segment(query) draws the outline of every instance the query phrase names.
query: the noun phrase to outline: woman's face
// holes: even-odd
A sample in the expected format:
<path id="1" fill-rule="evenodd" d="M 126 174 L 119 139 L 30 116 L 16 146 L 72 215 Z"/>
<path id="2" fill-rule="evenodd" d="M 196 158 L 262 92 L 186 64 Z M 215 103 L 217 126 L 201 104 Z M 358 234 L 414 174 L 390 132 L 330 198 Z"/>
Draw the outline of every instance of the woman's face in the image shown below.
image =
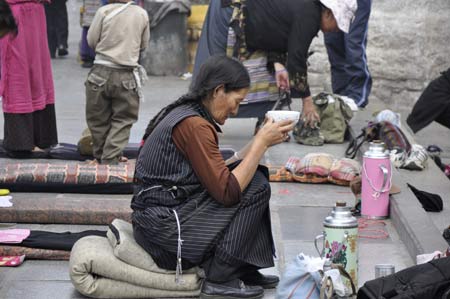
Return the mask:
<path id="1" fill-rule="evenodd" d="M 241 102 L 246 96 L 248 92 L 249 88 L 244 88 L 232 91 L 226 92 L 224 86 L 222 85 L 215 89 L 211 98 L 204 103 L 209 112 L 213 118 L 218 124 L 222 125 L 225 123 L 226 119 L 237 114 L 239 106 Z"/>
<path id="2" fill-rule="evenodd" d="M 320 25 L 322 32 L 338 32 L 339 30 L 336 20 L 331 10 L 329 9 L 325 9 L 322 11 L 321 18 L 321 25 Z"/>

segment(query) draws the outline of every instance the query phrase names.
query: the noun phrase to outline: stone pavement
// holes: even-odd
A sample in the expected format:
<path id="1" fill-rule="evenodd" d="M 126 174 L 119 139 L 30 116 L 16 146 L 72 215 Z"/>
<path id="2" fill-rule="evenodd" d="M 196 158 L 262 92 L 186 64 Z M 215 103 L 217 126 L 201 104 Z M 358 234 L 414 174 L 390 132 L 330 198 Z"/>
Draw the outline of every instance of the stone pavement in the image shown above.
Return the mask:
<path id="1" fill-rule="evenodd" d="M 277 249 L 276 267 L 265 270 L 270 273 L 281 273 L 286 264 L 297 254 L 301 252 L 311 255 L 317 255 L 313 243 L 314 237 L 322 232 L 322 221 L 337 200 L 344 200 L 351 206 L 355 200 L 348 187 L 324 184 L 319 185 L 292 183 L 273 183 L 271 205 L 273 231 Z M 70 20 L 70 56 L 64 59 L 57 59 L 53 61 L 55 85 L 57 100 L 56 104 L 59 138 L 61 142 L 76 143 L 85 126 L 84 107 L 84 81 L 88 72 L 77 64 L 75 52 L 80 31 L 77 25 L 77 2 L 68 2 Z M 18 268 L 0 268 L 0 299 L 53 299 L 86 298 L 74 290 L 68 274 L 68 261 L 38 261 L 28 260 Z M 374 265 L 380 263 L 393 263 L 397 271 L 415 264 L 406 245 L 404 236 L 400 237 L 391 220 L 386 220 L 385 230 L 390 234 L 388 239 L 360 239 L 359 260 L 359 285 L 374 278 Z M 175 99 L 187 90 L 189 82 L 175 77 L 152 77 L 145 87 L 146 101 L 141 104 L 139 121 L 133 126 L 130 142 L 138 142 L 150 118 L 162 107 Z M 281 165 L 292 155 L 301 156 L 310 152 L 320 151 L 333 154 L 338 157 L 343 157 L 346 145 L 327 145 L 319 148 L 303 146 L 290 141 L 273 147 L 266 154 L 264 162 Z M 251 138 L 256 119 L 230 119 L 224 127 L 224 132 L 220 144 L 238 149 Z M 90 229 L 106 229 L 106 226 L 18 224 L 13 227 L 55 231 L 80 231 Z M 74 196 L 62 194 L 23 193 L 12 196 L 28 196 L 34 198 L 48 196 L 60 198 Z M 107 196 L 112 200 L 132 198 L 128 195 Z M 93 200 L 103 195 L 78 195 Z M 274 298 L 274 291 L 268 291 L 265 298 Z M 424 214 L 416 205 L 412 213 Z M 432 140 L 430 134 L 426 134 L 429 142 L 438 142 Z M 293 107 L 300 107 L 297 102 Z M 445 222 L 440 218 L 437 222 Z M 446 150 L 449 145 L 447 138 Z M 0 117 L 0 124 L 4 120 Z M 0 138 L 4 135 L 0 131 Z"/>
<path id="2" fill-rule="evenodd" d="M 293 183 L 273 183 L 271 204 L 273 229 L 277 250 L 276 268 L 265 270 L 272 273 L 281 273 L 285 265 L 297 254 L 301 252 L 311 255 L 316 255 L 313 243 L 314 237 L 321 232 L 323 219 L 330 211 L 336 200 L 345 200 L 350 206 L 354 200 L 349 188 L 332 185 L 317 185 Z M 71 285 L 68 273 L 68 261 L 33 261 L 29 260 L 17 268 L 0 268 L 0 298 L 16 299 L 23 298 L 62 298 L 83 298 Z M 54 70 L 56 79 L 58 128 L 61 141 L 75 143 L 84 127 L 84 101 L 82 83 L 87 73 L 77 66 L 73 56 L 66 59 L 54 60 Z M 359 284 L 374 277 L 374 265 L 378 263 L 393 263 L 397 270 L 413 265 L 413 261 L 408 254 L 406 248 L 389 220 L 386 220 L 386 230 L 390 237 L 385 240 L 360 239 L 360 277 Z M 148 120 L 160 108 L 184 92 L 188 86 L 188 82 L 175 77 L 157 78 L 153 77 L 146 87 L 147 102 L 142 103 L 139 122 L 133 127 L 131 142 L 137 142 L 142 134 Z M 292 142 L 275 146 L 268 151 L 265 157 L 265 163 L 283 165 L 290 155 L 301 156 L 310 152 L 321 151 L 330 153 L 342 158 L 346 145 L 328 145 L 319 148 L 303 146 Z M 224 133 L 221 140 L 222 145 L 230 146 L 237 149 L 244 145 L 251 137 L 256 119 L 230 119 L 224 127 Z M 14 227 L 54 231 L 79 231 L 89 229 L 107 229 L 102 226 L 19 224 Z M 35 198 L 46 196 L 61 198 L 74 195 L 38 193 L 34 194 L 13 194 L 13 196 L 29 196 Z M 82 197 L 94 200 L 104 195 L 78 195 Z M 128 195 L 107 196 L 112 200 L 132 197 Z M 264 298 L 274 298 L 274 291 L 269 291 Z"/>
<path id="3" fill-rule="evenodd" d="M 351 206 L 354 200 L 349 188 L 326 184 L 322 185 L 291 183 L 273 183 L 271 204 L 273 229 L 277 250 L 276 268 L 265 270 L 270 273 L 280 273 L 286 264 L 297 254 L 301 252 L 316 256 L 313 241 L 315 236 L 321 233 L 322 227 L 322 221 L 329 213 L 336 200 L 344 200 Z M 62 261 L 33 261 L 29 260 L 17 268 L 6 268 L 0 269 L 0 298 L 43 298 L 84 298 L 73 289 L 68 276 L 68 262 Z M 378 263 L 391 263 L 395 265 L 397 270 L 413 265 L 413 263 L 391 222 L 387 220 L 385 229 L 389 234 L 389 238 L 385 240 L 360 239 L 360 253 L 359 257 L 360 273 L 360 286 L 365 281 L 374 278 L 374 265 Z M 337 156 L 342 156 L 346 145 L 329 145 L 319 148 L 309 147 L 290 142 L 275 146 L 268 151 L 265 157 L 265 162 L 275 165 L 283 164 L 290 155 L 301 156 L 310 152 L 321 151 L 333 154 Z M 245 143 L 251 136 L 255 120 L 249 119 L 241 120 L 231 119 L 224 127 L 222 143 L 237 149 Z M 55 231 L 77 231 L 89 229 L 106 229 L 106 227 L 98 226 L 63 225 L 17 224 L 16 227 Z M 176 78 L 165 78 L 165 80 L 177 84 L 182 88 L 186 83 Z M 36 198 L 42 196 L 66 196 L 63 194 L 53 195 L 47 194 L 27 194 Z M 78 195 L 84 198 L 98 198 L 102 195 Z M 269 291 L 264 298 L 274 298 L 274 291 Z M 118 195 L 111 198 L 130 198 L 130 195 Z M 26 194 L 13 194 L 13 196 L 25 196 Z"/>

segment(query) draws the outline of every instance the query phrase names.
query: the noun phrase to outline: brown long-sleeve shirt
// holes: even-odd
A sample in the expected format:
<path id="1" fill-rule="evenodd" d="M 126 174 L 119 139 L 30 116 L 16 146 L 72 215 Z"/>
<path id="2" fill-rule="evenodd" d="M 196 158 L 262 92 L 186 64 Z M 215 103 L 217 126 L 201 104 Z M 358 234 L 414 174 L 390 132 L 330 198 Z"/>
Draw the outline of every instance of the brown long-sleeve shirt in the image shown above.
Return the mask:
<path id="1" fill-rule="evenodd" d="M 203 118 L 196 116 L 186 118 L 182 121 L 173 129 L 172 136 L 175 145 L 190 162 L 195 173 L 204 187 L 215 200 L 226 206 L 231 206 L 237 203 L 241 200 L 242 194 L 238 181 L 225 164 L 219 149 L 217 133 L 213 125 Z"/>

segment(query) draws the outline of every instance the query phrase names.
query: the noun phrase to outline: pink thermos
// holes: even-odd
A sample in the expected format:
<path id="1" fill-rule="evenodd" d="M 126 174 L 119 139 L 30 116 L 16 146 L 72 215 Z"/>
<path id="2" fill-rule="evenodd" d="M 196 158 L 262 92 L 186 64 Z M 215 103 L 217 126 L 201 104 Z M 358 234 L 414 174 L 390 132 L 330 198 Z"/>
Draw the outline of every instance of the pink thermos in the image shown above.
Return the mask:
<path id="1" fill-rule="evenodd" d="M 392 173 L 391 163 L 390 159 L 389 152 L 385 150 L 384 143 L 375 141 L 370 143 L 369 149 L 364 153 L 363 158 L 362 181 L 361 206 L 361 215 L 367 218 L 378 219 L 383 219 L 389 217 L 389 192 L 391 187 Z"/>

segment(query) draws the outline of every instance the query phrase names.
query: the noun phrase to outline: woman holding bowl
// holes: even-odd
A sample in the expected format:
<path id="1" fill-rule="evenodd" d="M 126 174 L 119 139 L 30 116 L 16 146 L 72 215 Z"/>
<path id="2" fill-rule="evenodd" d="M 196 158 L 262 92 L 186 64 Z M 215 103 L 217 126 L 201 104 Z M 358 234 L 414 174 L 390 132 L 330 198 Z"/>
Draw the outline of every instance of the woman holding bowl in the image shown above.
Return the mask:
<path id="1" fill-rule="evenodd" d="M 136 186 L 131 205 L 135 239 L 153 258 L 160 268 L 177 270 L 177 275 L 181 274 L 181 269 L 200 266 L 205 270 L 206 278 L 201 291 L 201 298 L 262 298 L 263 288 L 276 287 L 279 277 L 263 275 L 257 270 L 273 266 L 274 244 L 271 230 L 269 204 L 270 192 L 267 169 L 258 164 L 268 147 L 282 142 L 294 125 L 292 121 L 286 120 L 278 122 L 268 119 L 261 129 L 243 149 L 226 161 L 221 157 L 217 133 L 228 118 L 238 112 L 239 105 L 248 92 L 250 81 L 247 71 L 239 61 L 225 56 L 212 56 L 206 60 L 187 94 L 161 110 L 150 122 L 144 136 L 144 143 L 136 163 Z"/>

